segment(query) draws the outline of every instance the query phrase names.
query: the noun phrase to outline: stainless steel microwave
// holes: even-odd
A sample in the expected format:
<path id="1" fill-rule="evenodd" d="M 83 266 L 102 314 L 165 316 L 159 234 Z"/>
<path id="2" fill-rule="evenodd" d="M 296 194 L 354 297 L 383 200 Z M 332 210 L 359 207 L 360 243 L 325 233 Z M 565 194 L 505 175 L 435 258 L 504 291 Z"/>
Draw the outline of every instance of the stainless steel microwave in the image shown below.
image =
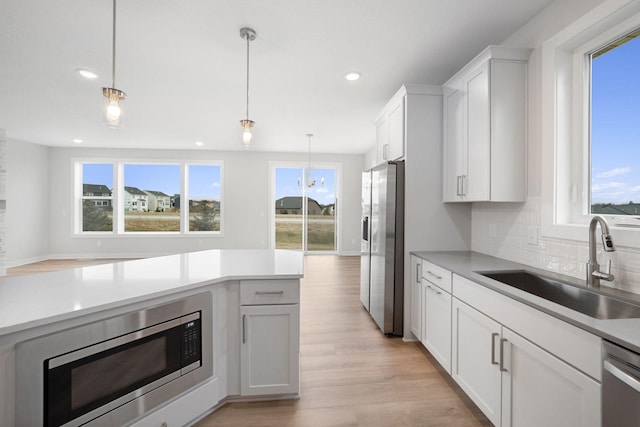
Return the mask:
<path id="1" fill-rule="evenodd" d="M 93 425 L 120 425 L 130 421 L 201 382 L 212 375 L 211 318 L 211 297 L 209 293 L 71 329 L 19 345 L 19 364 L 17 384 L 34 375 L 25 377 L 26 364 L 40 371 L 39 378 L 32 378 L 25 387 L 18 387 L 19 402 L 24 403 L 20 398 L 30 396 L 29 401 L 38 401 L 36 410 L 38 419 L 26 411 L 17 412 L 17 425 L 42 425 L 46 427 Z M 20 356 L 26 356 L 26 352 L 30 352 L 29 361 L 22 361 Z M 50 349 L 53 344 L 58 350 Z"/>

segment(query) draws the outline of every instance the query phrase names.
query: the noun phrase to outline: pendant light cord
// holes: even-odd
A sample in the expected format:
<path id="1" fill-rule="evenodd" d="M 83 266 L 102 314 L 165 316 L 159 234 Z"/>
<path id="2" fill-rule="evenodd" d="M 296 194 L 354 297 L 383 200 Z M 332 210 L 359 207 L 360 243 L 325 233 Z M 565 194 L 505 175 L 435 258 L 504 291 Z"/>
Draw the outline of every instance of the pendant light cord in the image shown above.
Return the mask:
<path id="1" fill-rule="evenodd" d="M 113 0 L 113 15 L 112 38 L 112 88 L 115 88 L 116 59 L 116 0 Z"/>
<path id="2" fill-rule="evenodd" d="M 250 58 L 249 53 L 249 49 L 250 37 L 248 36 L 246 37 L 247 47 L 247 71 L 246 76 L 247 74 L 246 89 L 246 119 L 249 120 L 249 62 Z"/>

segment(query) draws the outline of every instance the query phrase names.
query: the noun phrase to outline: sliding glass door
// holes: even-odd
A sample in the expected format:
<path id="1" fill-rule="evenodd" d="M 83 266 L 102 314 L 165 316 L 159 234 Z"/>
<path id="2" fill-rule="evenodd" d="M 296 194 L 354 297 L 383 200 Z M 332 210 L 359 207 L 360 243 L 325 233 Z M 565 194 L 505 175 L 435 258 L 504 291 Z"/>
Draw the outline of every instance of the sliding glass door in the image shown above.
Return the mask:
<path id="1" fill-rule="evenodd" d="M 309 169 L 305 167 L 273 167 L 274 181 L 274 224 L 273 222 L 275 248 L 290 249 L 299 249 L 309 253 L 328 252 L 337 252 L 337 212 L 336 208 L 337 170 L 333 168 L 327 168 Z"/>

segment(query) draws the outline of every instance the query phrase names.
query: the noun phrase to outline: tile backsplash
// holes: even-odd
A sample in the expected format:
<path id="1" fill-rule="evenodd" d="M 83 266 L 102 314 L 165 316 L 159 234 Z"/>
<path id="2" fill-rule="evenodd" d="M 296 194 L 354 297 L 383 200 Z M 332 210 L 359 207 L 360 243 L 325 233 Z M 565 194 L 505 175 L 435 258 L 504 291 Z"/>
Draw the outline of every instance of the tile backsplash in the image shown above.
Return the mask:
<path id="1" fill-rule="evenodd" d="M 531 196 L 526 203 L 474 203 L 472 210 L 472 250 L 494 256 L 581 279 L 586 278 L 586 264 L 588 260 L 588 246 L 586 242 L 543 237 L 540 235 L 541 215 L 541 198 Z M 604 266 L 610 258 L 612 262 L 612 272 L 616 279 L 612 282 L 601 281 L 601 286 L 608 286 L 640 294 L 640 249 L 616 246 L 616 252 L 604 252 L 598 239 L 598 263 Z"/>

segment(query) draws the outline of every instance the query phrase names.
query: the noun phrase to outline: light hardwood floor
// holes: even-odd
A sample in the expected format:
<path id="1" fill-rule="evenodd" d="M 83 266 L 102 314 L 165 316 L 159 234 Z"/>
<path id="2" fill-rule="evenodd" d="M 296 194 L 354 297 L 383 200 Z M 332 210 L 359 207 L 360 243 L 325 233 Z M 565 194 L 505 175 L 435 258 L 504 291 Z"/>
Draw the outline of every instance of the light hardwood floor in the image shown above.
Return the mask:
<path id="1" fill-rule="evenodd" d="M 361 305 L 359 298 L 360 257 L 308 256 L 305 260 L 305 274 L 301 288 L 301 397 L 295 400 L 228 404 L 198 423 L 196 427 L 261 426 L 267 427 L 296 426 L 490 426 L 490 423 L 424 348 L 421 344 L 404 342 L 399 338 L 385 338 Z M 8 276 L 36 273 L 123 260 L 96 259 L 92 260 L 52 260 L 9 269 Z"/>
<path id="2" fill-rule="evenodd" d="M 299 400 L 227 404 L 198 424 L 198 427 L 231 426 L 441 426 L 490 426 L 490 423 L 420 344 L 403 342 L 401 338 L 385 338 L 359 302 L 360 257 L 308 256 L 305 260 L 305 275 L 301 287 L 301 395 Z"/>

